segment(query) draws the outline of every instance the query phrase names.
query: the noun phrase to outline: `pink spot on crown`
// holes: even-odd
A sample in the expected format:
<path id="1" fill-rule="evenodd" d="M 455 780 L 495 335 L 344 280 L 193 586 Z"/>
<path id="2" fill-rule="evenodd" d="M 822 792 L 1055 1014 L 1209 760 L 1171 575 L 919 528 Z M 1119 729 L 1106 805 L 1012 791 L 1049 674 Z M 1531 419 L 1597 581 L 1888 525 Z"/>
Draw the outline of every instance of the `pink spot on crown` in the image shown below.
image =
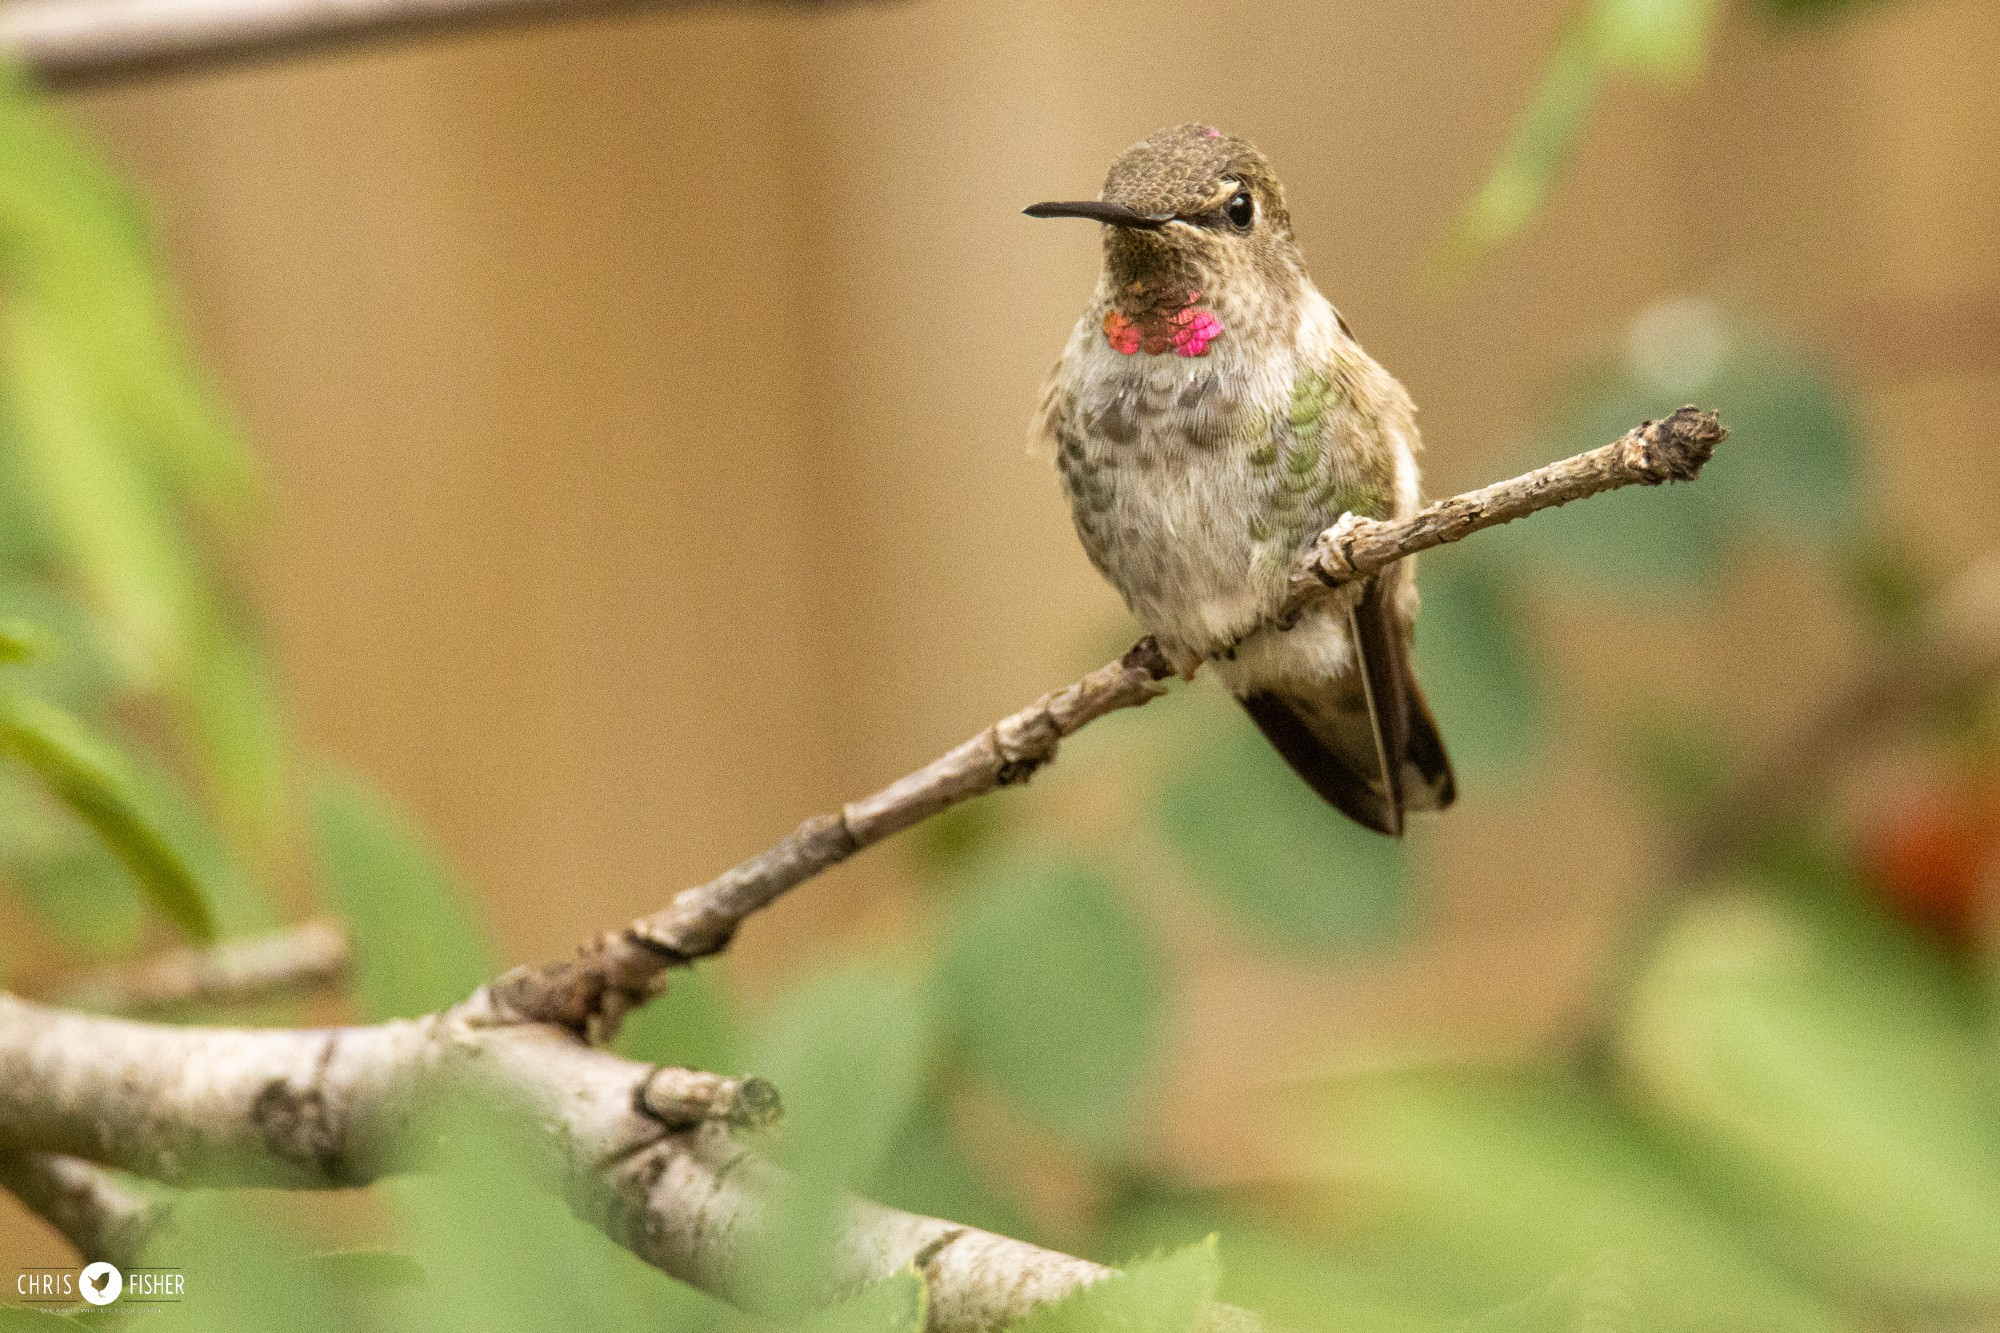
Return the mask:
<path id="1" fill-rule="evenodd" d="M 1219 138 L 1223 137 L 1222 132 L 1218 129 L 1210 127 L 1204 131 L 1204 137 L 1211 138 Z"/>

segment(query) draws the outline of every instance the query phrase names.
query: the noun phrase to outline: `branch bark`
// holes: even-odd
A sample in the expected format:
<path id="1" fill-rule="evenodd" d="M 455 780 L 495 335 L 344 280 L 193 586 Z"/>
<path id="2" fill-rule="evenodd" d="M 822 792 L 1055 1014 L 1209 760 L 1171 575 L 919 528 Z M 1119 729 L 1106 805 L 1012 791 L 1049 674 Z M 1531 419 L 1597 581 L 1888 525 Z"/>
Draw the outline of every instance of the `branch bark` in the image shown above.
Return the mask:
<path id="1" fill-rule="evenodd" d="M 74 1157 L 49 1152 L 0 1150 L 0 1186 L 15 1195 L 24 1205 L 50 1223 L 87 1261 L 103 1259 L 122 1267 L 131 1266 L 159 1217 L 153 1204 L 125 1186 L 96 1164 Z"/>
<path id="2" fill-rule="evenodd" d="M 1023 781 L 1054 758 L 1060 740 L 1107 713 L 1144 704 L 1161 693 L 1173 668 L 1148 637 L 1120 658 L 1011 715 L 937 760 L 835 813 L 811 817 L 777 844 L 700 886 L 683 891 L 663 909 L 586 943 L 575 960 L 518 968 L 495 981 L 479 999 L 520 1020 L 559 1024 L 596 1042 L 610 1038 L 625 1013 L 658 992 L 669 969 L 720 951 L 743 921 L 792 888 L 886 837 L 965 800 Z M 1367 578 L 1401 559 L 1543 510 L 1629 485 L 1656 485 L 1695 478 L 1727 434 L 1714 414 L 1686 406 L 1664 420 L 1644 423 L 1605 446 L 1427 507 L 1407 519 L 1377 520 L 1347 515 L 1301 556 L 1291 574 L 1292 591 L 1279 617 L 1293 613 L 1329 589 Z"/>
<path id="3" fill-rule="evenodd" d="M 229 941 L 208 949 L 177 949 L 131 965 L 110 969 L 79 981 L 59 996 L 64 1007 L 137 1016 L 169 1013 L 207 1005 L 241 1004 L 281 994 L 312 990 L 342 978 L 349 960 L 346 933 L 333 922 L 315 921 L 290 929 Z"/>
<path id="4" fill-rule="evenodd" d="M 537 1130 L 571 1208 L 642 1259 L 706 1291 L 743 1303 L 756 1297 L 745 1262 L 775 1229 L 784 1173 L 735 1141 L 728 1129 L 767 1121 L 774 1105 L 770 1091 L 742 1081 L 644 1065 L 584 1045 L 567 1033 L 461 1007 L 451 1015 L 361 1028 L 310 1031 L 170 1027 L 70 1013 L 0 996 L 0 1163 L 30 1163 L 32 1204 L 62 1216 L 48 1198 L 66 1168 L 50 1149 L 184 1185 L 315 1188 L 359 1185 L 406 1165 L 421 1107 L 440 1094 L 464 1091 L 497 1103 Z M 930 1285 L 930 1329 L 945 1333 L 991 1330 L 1112 1271 L 1083 1260 L 958 1224 L 849 1199 L 838 1227 L 829 1298 L 916 1265 Z M 1223 1311 L 1215 1327 L 1249 1330 L 1257 1324 L 1241 1311 Z"/>
<path id="5" fill-rule="evenodd" d="M 710 8 L 717 0 L 440 0 L 15 0 L 0 10 L 0 51 L 36 70 L 44 82 L 57 87 L 93 86 L 376 42 L 481 29 L 627 13 Z M 790 0 L 802 8 L 812 0 Z"/>

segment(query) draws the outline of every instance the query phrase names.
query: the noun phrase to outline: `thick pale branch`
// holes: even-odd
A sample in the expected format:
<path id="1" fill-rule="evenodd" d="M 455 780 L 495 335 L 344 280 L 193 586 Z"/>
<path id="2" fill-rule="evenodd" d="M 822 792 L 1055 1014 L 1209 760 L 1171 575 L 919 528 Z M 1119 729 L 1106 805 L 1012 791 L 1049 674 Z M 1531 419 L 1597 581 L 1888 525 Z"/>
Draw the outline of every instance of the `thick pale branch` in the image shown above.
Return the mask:
<path id="1" fill-rule="evenodd" d="M 721 0 L 96 0 L 15 0 L 0 9 L 0 51 L 36 70 L 44 81 L 59 86 L 93 85 L 351 45 L 478 29 L 633 12 L 711 8 Z"/>
<path id="2" fill-rule="evenodd" d="M 122 1267 L 131 1265 L 158 1220 L 154 1205 L 117 1181 L 110 1173 L 94 1163 L 57 1153 L 0 1150 L 0 1185 L 52 1225 L 87 1260 L 107 1260 Z"/>
<path id="3" fill-rule="evenodd" d="M 430 1098 L 460 1090 L 480 1095 L 535 1128 L 573 1209 L 646 1261 L 706 1291 L 743 1303 L 755 1297 L 745 1263 L 767 1247 L 785 1185 L 782 1173 L 733 1140 L 726 1125 L 767 1120 L 774 1109 L 770 1090 L 735 1080 L 647 1066 L 584 1045 L 562 1030 L 455 1015 L 372 1027 L 311 1031 L 169 1027 L 67 1013 L 0 995 L 0 1163 L 29 1163 L 46 1178 L 59 1151 L 182 1185 L 328 1187 L 362 1183 L 404 1165 L 417 1114 Z M 931 1288 L 930 1330 L 990 1330 L 1111 1271 L 1079 1259 L 957 1224 L 852 1199 L 839 1223 L 828 1297 L 917 1265 Z M 1241 1312 L 1223 1311 L 1216 1327 L 1254 1328 Z M 29 1183 L 40 1195 L 30 1206 L 54 1208 L 42 1184 Z"/>
<path id="4" fill-rule="evenodd" d="M 964 800 L 1022 781 L 1055 757 L 1058 741 L 1099 717 L 1155 698 L 1173 669 L 1149 637 L 1119 659 L 1009 717 L 930 764 L 833 815 L 813 816 L 780 842 L 703 885 L 683 891 L 664 909 L 586 944 L 576 961 L 516 969 L 478 999 L 522 1020 L 554 1022 L 598 1041 L 609 1037 L 626 1011 L 658 991 L 666 969 L 718 951 L 743 921 L 790 889 L 875 842 Z M 1429 506 L 1407 519 L 1377 520 L 1347 516 L 1303 554 L 1294 568 L 1286 615 L 1333 587 L 1369 577 L 1401 559 L 1530 514 L 1621 487 L 1694 479 L 1726 433 L 1713 415 L 1686 406 L 1662 421 L 1644 423 L 1606 446 Z"/>
<path id="5" fill-rule="evenodd" d="M 345 932 L 332 922 L 316 921 L 291 929 L 233 940 L 208 949 L 179 949 L 82 979 L 59 997 L 65 1007 L 138 1016 L 171 1012 L 206 1005 L 238 1004 L 318 988 L 342 977 L 349 959 Z"/>

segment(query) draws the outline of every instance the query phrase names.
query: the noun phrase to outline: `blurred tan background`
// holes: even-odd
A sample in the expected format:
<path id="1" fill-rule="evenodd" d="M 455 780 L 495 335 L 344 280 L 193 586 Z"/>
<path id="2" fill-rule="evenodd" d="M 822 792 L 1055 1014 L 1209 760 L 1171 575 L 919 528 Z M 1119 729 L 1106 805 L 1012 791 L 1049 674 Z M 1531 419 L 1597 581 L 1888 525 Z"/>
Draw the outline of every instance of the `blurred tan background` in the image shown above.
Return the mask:
<path id="1" fill-rule="evenodd" d="M 1207 118 L 1256 140 L 1280 167 L 1315 277 L 1423 406 L 1429 490 L 1443 495 L 1511 469 L 1569 370 L 1653 299 L 1691 289 L 1741 299 L 1837 357 L 1867 391 L 1871 478 L 1943 573 L 1964 533 L 1989 533 L 2000 495 L 1991 422 L 2000 407 L 2000 170 L 1966 171 L 2000 146 L 2000 9 L 1985 0 L 1915 0 L 1800 36 L 1734 23 L 1709 77 L 1678 97 L 1615 88 L 1547 217 L 1460 288 L 1428 291 L 1422 262 L 1522 107 L 1566 5 L 1267 3 L 928 3 L 620 18 L 285 63 L 76 98 L 151 196 L 199 339 L 267 460 L 276 504 L 252 564 L 307 738 L 379 779 L 428 824 L 483 894 L 509 961 L 554 956 L 923 761 L 1118 648 L 1130 622 L 1079 553 L 1049 468 L 1022 445 L 1037 386 L 1088 294 L 1098 261 L 1093 229 L 1022 219 L 1032 200 L 1092 194 L 1115 153 L 1159 124 Z M 1234 1113 L 1241 1080 L 1274 1077 L 1332 1036 L 1366 1042 L 1415 1035 L 1519 1048 L 1559 1032 L 1587 995 L 1652 854 L 1584 734 L 1557 721 L 1558 776 L 1527 792 L 1469 786 L 1458 813 L 1420 833 L 1436 879 L 1409 949 L 1343 966 L 1282 965 L 1216 935 L 1192 906 L 1167 909 L 1181 965 L 1181 1038 L 1158 1116 L 1167 1152 Z M 1777 563 L 1708 625 L 1550 611 L 1558 676 L 1584 712 L 1638 661 L 1692 694 L 1726 677 L 1734 723 L 1774 735 L 1859 652 Z M 887 936 L 917 916 L 907 849 L 889 846 L 814 884 L 744 931 L 729 966 L 753 998 L 846 940 Z M 1135 725 L 1077 745 L 1073 762 L 1114 765 Z M 1181 702 L 1149 708 L 1143 727 L 1173 729 Z"/>

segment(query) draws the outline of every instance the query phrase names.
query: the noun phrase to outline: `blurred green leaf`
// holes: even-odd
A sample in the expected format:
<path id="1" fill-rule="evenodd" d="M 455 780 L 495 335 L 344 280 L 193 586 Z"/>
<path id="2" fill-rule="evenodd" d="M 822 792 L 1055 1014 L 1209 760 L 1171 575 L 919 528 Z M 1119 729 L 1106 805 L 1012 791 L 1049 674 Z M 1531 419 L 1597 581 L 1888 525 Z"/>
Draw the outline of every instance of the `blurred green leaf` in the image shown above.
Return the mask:
<path id="1" fill-rule="evenodd" d="M 742 1072 L 740 1029 L 720 979 L 719 960 L 708 960 L 673 972 L 666 991 L 628 1016 L 616 1039 L 614 1048 L 626 1057 L 654 1064 L 725 1073 Z"/>
<path id="2" fill-rule="evenodd" d="M 1538 454 L 1554 459 L 1600 447 L 1646 419 L 1658 419 L 1691 400 L 1717 409 L 1731 436 L 1696 482 L 1655 487 L 1630 487 L 1545 513 L 1493 535 L 1501 540 L 1481 546 L 1488 563 L 1509 556 L 1537 561 L 1547 577 L 1579 578 L 1630 597 L 1718 588 L 1730 547 L 1778 536 L 1840 554 L 1840 541 L 1857 523 L 1860 498 L 1859 450 L 1850 407 L 1822 369 L 1809 358 L 1784 350 L 1753 328 L 1732 326 L 1712 302 L 1682 295 L 1657 302 L 1632 320 L 1625 360 L 1598 366 L 1580 383 Z"/>
<path id="3" fill-rule="evenodd" d="M 1330 1333 L 1466 1333 L 1460 1320 L 1423 1315 L 1399 1280 L 1390 1281 L 1368 1264 L 1337 1261 L 1300 1240 L 1257 1221 L 1223 1201 L 1161 1191 L 1155 1187 L 1143 1198 L 1121 1201 L 1107 1223 L 1102 1252 L 1115 1258 L 1179 1247 L 1211 1235 L 1219 1236 L 1222 1276 L 1218 1299 L 1263 1315 L 1268 1327 L 1292 1330 L 1326 1330 Z"/>
<path id="4" fill-rule="evenodd" d="M 43 569 L 49 563 L 53 547 L 46 526 L 38 513 L 23 474 L 17 439 L 18 427 L 10 413 L 0 412 L 0 579 L 10 579 Z"/>
<path id="5" fill-rule="evenodd" d="M 1696 72 L 1705 59 L 1708 43 L 1720 7 L 1719 0 L 1596 0 L 1590 17 L 1601 59 L 1611 68 L 1636 73 L 1659 82 L 1684 79 Z"/>
<path id="6" fill-rule="evenodd" d="M 168 679 L 183 661 L 187 626 L 200 595 L 199 578 L 168 494 L 109 438 L 111 429 L 98 417 L 72 350 L 62 341 L 48 312 L 30 299 L 15 298 L 6 304 L 4 352 L 23 475 L 67 556 L 117 631 L 117 646 L 128 667 L 148 682 Z"/>
<path id="7" fill-rule="evenodd" d="M 1392 937 L 1404 921 L 1410 880 L 1406 844 L 1360 828 L 1326 805 L 1296 776 L 1248 721 L 1232 711 L 1221 735 L 1156 793 L 1155 816 L 1169 842 L 1201 882 L 1236 919 L 1255 930 L 1264 944 L 1293 953 L 1373 947 Z M 1438 698 L 1456 686 L 1440 672 Z"/>
<path id="8" fill-rule="evenodd" d="M 70 597 L 46 587 L 23 581 L 0 580 L 0 614 L 21 629 L 32 652 L 18 663 L 10 678 L 24 691 L 80 714 L 91 715 L 120 685 L 118 663 L 88 610 Z"/>
<path id="9" fill-rule="evenodd" d="M 1933 590 L 1914 553 L 1904 551 L 1888 532 L 1860 530 L 1848 534 L 1838 549 L 1841 565 L 1842 583 L 1853 604 L 1866 615 L 1870 627 L 1884 643 L 1897 643 L 1914 630 Z"/>
<path id="10" fill-rule="evenodd" d="M 914 1269 L 906 1269 L 886 1280 L 872 1285 L 842 1303 L 808 1317 L 791 1327 L 793 1333 L 923 1333 L 928 1302 L 925 1282 Z"/>
<path id="11" fill-rule="evenodd" d="M 790 992 L 760 1026 L 746 1059 L 747 1070 L 774 1082 L 785 1102 L 780 1156 L 792 1169 L 846 1189 L 872 1173 L 917 1104 L 930 1062 L 932 1023 L 924 990 L 895 973 L 858 962 L 820 974 Z"/>
<path id="12" fill-rule="evenodd" d="M 312 1254 L 308 1262 L 329 1284 L 338 1288 L 391 1291 L 421 1284 L 426 1279 L 422 1266 L 412 1256 L 396 1251 L 377 1249 L 349 1249 Z"/>
<path id="13" fill-rule="evenodd" d="M 191 366 L 169 315 L 137 200 L 71 128 L 64 110 L 46 98 L 17 70 L 0 71 L 0 242 L 4 242 L 7 278 L 16 295 L 31 294 L 48 310 L 54 329 L 76 362 L 95 414 L 129 440 L 132 453 L 221 517 L 239 513 L 254 495 L 252 462 Z"/>
<path id="14" fill-rule="evenodd" d="M 1706 400 L 1719 409 L 1732 434 L 1696 485 L 1712 489 L 1722 503 L 1748 522 L 1786 530 L 1795 539 L 1827 542 L 1855 523 L 1859 484 L 1859 448 L 1851 408 L 1831 379 L 1809 359 L 1754 341 L 1754 335 L 1740 334 L 1742 349 L 1725 362 Z"/>
<path id="15" fill-rule="evenodd" d="M 940 963 L 937 984 L 951 1015 L 953 1030 L 969 1066 L 1037 1120 L 1098 1150 L 1112 1150 L 1125 1142 L 1140 1083 L 1153 1064 L 1160 1028 L 1163 970 L 1151 938 L 1099 873 L 1075 862 L 1010 861 L 991 864 L 975 874 L 960 897 L 964 904 Z"/>
<path id="16" fill-rule="evenodd" d="M 845 1204 L 843 1191 L 859 1184 L 876 1169 L 916 1105 L 929 1070 L 931 1021 L 923 990 L 879 967 L 853 963 L 822 974 L 790 992 L 760 1027 L 747 1060 L 749 1071 L 771 1079 L 784 1099 L 784 1122 L 774 1153 L 789 1169 L 771 1209 L 771 1223 L 749 1257 L 747 1281 L 752 1304 L 773 1314 L 799 1316 L 821 1305 L 827 1293 L 825 1273 Z"/>
<path id="17" fill-rule="evenodd" d="M 128 953 L 138 945 L 144 928 L 144 903 L 131 875 L 100 842 L 81 838 L 20 860 L 10 867 L 11 880 L 24 904 L 42 921 L 70 943 L 95 958 L 108 959 Z"/>
<path id="18" fill-rule="evenodd" d="M 72 821 L 25 768 L 0 763 L 0 866 L 28 860 L 54 852 L 75 839 L 77 832 Z"/>
<path id="19" fill-rule="evenodd" d="M 0 622 L 0 663 L 11 664 L 27 660 L 43 649 L 39 636 L 32 625 L 22 621 L 9 619 Z"/>
<path id="20" fill-rule="evenodd" d="M 1758 7 L 1771 17 L 1782 20 L 1804 20 L 1809 21 L 1837 18 L 1866 9 L 1887 7 L 1889 0 L 1757 0 Z"/>
<path id="21" fill-rule="evenodd" d="M 1729 748 L 1712 721 L 1683 715 L 1662 715 L 1655 704 L 1649 710 L 1625 724 L 1622 749 L 1624 765 L 1646 805 L 1670 819 L 1698 814 L 1713 799 L 1729 774 L 1728 759 Z"/>
<path id="22" fill-rule="evenodd" d="M 296 1236 L 265 1208 L 243 1192 L 192 1191 L 177 1196 L 166 1226 L 147 1236 L 142 1266 L 180 1270 L 184 1275 L 184 1299 L 149 1307 L 143 1326 L 167 1333 L 264 1333 L 281 1327 L 289 1333 L 343 1333 L 342 1304 L 335 1288 L 309 1260 Z"/>
<path id="23" fill-rule="evenodd" d="M 1423 607 L 1414 644 L 1419 677 L 1459 774 L 1503 774 L 1517 772 L 1535 753 L 1543 725 L 1543 695 L 1532 652 L 1522 630 L 1523 611 L 1500 567 L 1491 562 L 1448 556 L 1425 565 L 1421 582 Z"/>
<path id="24" fill-rule="evenodd" d="M 281 917 L 264 884 L 245 875 L 191 796 L 159 766 L 142 753 L 129 753 L 130 768 L 148 808 L 156 814 L 169 838 L 205 889 L 210 912 L 219 937 L 233 937 L 273 928 Z"/>
<path id="25" fill-rule="evenodd" d="M 491 951 L 463 890 L 421 833 L 369 787 L 354 777 L 331 775 L 319 781 L 313 803 L 314 834 L 322 880 L 349 929 L 355 976 L 355 990 L 370 1021 L 419 1016 L 463 1000 L 495 972 Z"/>
<path id="26" fill-rule="evenodd" d="M 933 1095 L 920 1102 L 859 1192 L 884 1204 L 922 1215 L 937 1216 L 993 1232 L 1033 1241 L 1037 1230 L 1027 1214 L 981 1171 L 955 1135 L 945 1106 Z"/>
<path id="27" fill-rule="evenodd" d="M 1039 1309 L 1009 1326 L 1010 1333 L 1193 1333 L 1214 1300 L 1220 1279 L 1220 1264 L 1215 1236 L 1169 1254 L 1132 1264 L 1125 1271 L 1081 1289 L 1055 1303 Z"/>
<path id="28" fill-rule="evenodd" d="M 661 1329 L 694 1330 L 720 1327 L 727 1317 L 721 1306 L 653 1269 L 574 1216 L 554 1195 L 556 1171 L 530 1127 L 508 1123 L 487 1109 L 456 1099 L 429 1109 L 426 1137 L 434 1146 L 421 1175 L 395 1180 L 384 1187 L 402 1224 L 403 1241 L 426 1281 L 395 1298 L 396 1327 L 432 1333 L 540 1333 L 553 1329 L 587 1329 L 605 1333 Z"/>
<path id="29" fill-rule="evenodd" d="M 135 198 L 70 128 L 65 113 L 12 68 L 0 71 L 0 365 L 6 419 L 0 429 L 0 477 L 9 531 L 0 551 L 10 571 L 79 586 L 100 616 L 88 647 L 107 647 L 119 683 L 176 693 L 192 742 L 240 835 L 268 851 L 284 791 L 276 761 L 276 708 L 256 677 L 254 652 L 218 634 L 218 598 L 202 562 L 197 518 L 239 518 L 255 496 L 254 468 L 181 347 Z M 80 708 L 84 699 L 37 684 L 36 692 Z M 62 642 L 81 645 L 85 637 L 58 625 Z M 105 684 L 73 677 L 66 685 Z"/>
<path id="30" fill-rule="evenodd" d="M 1601 85 L 1611 75 L 1629 72 L 1661 85 L 1683 81 L 1702 66 L 1720 0 L 1593 0 L 1566 28 L 1528 106 L 1480 190 L 1444 238 L 1432 271 L 1442 277 L 1466 270 L 1522 229 L 1545 203 L 1557 176 L 1573 155 Z"/>
<path id="31" fill-rule="evenodd" d="M 59 1333 L 63 1329 L 73 1329 L 83 1326 L 80 1320 L 70 1315 L 18 1306 L 0 1305 L 0 1333 Z"/>
<path id="32" fill-rule="evenodd" d="M 268 655 L 241 615 L 216 609 L 193 628 L 181 699 L 183 720 L 202 768 L 240 844 L 268 858 L 284 825 L 288 769 L 287 740 L 278 685 Z"/>
<path id="33" fill-rule="evenodd" d="M 1990 1084 L 1989 1051 L 1950 993 L 1881 930 L 1840 929 L 1767 896 L 1736 892 L 1691 903 L 1664 934 L 1637 979 L 1618 1041 L 1620 1067 L 1700 1172 L 1727 1193 L 1772 1243 L 1835 1286 L 1880 1302 L 1988 1306 L 2000 1298 L 2000 1125 Z"/>
<path id="34" fill-rule="evenodd" d="M 120 860 L 162 912 L 196 939 L 211 939 L 215 930 L 205 885 L 190 868 L 129 769 L 116 752 L 72 716 L 28 695 L 0 690 L 0 745 L 29 767 L 52 794 L 82 818 Z"/>
<path id="35" fill-rule="evenodd" d="M 978 856 L 1001 841 L 1015 820 L 1015 806 L 1003 802 L 965 801 L 951 807 L 909 829 L 910 849 L 924 874 L 935 877 L 948 874 L 974 862 Z"/>
<path id="36" fill-rule="evenodd" d="M 1530 1071 L 1507 1073 L 1392 1071 L 1344 1080 L 1330 1090 L 1329 1143 L 1322 1164 L 1328 1224 L 1344 1265 L 1374 1269 L 1379 1291 L 1401 1291 L 1429 1306 L 1432 1319 L 1480 1318 L 1508 1328 L 1506 1312 L 1551 1314 L 1550 1330 L 1580 1326 L 1566 1317 L 1584 1297 L 1619 1311 L 1624 1327 L 1670 1333 L 1825 1333 L 1846 1327 L 1830 1310 L 1757 1255 L 1750 1239 L 1684 1182 L 1635 1124 L 1584 1086 Z"/>
<path id="37" fill-rule="evenodd" d="M 1595 35 L 1588 23 L 1573 23 L 1559 42 L 1526 109 L 1479 190 L 1443 238 L 1431 265 L 1433 281 L 1452 278 L 1471 268 L 1521 230 L 1543 206 L 1558 173 L 1572 155 L 1606 71 L 1595 44 Z"/>
<path id="38" fill-rule="evenodd" d="M 1726 532 L 1723 511 L 1706 472 L 1697 482 L 1656 487 L 1629 487 L 1541 513 L 1504 531 L 1514 552 L 1536 560 L 1541 570 L 1621 595 L 1652 597 L 1718 585 Z M 1660 418 L 1673 409 L 1661 405 L 1674 395 L 1647 389 L 1615 373 L 1601 372 L 1575 395 L 1553 432 L 1536 453 L 1545 462 L 1609 444 L 1643 420 Z"/>

